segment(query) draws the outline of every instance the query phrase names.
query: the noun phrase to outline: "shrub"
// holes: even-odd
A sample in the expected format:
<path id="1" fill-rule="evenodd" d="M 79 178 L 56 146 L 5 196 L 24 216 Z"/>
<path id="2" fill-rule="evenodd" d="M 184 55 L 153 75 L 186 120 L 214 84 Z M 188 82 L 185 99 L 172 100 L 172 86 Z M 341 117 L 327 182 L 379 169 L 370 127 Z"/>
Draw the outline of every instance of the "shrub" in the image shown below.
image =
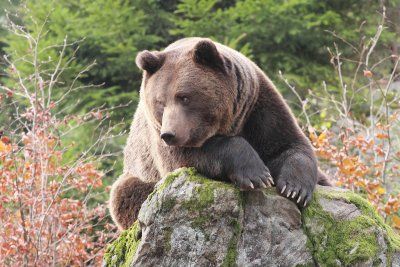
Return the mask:
<path id="1" fill-rule="evenodd" d="M 107 213 L 106 203 L 98 198 L 103 199 L 109 188 L 103 185 L 104 172 L 98 170 L 99 163 L 110 155 L 103 152 L 110 139 L 114 138 L 113 132 L 114 128 L 107 125 L 110 110 L 102 107 L 93 109 L 83 114 L 67 115 L 59 108 L 70 93 L 86 87 L 74 82 L 89 70 L 92 64 L 84 68 L 70 81 L 63 81 L 59 79 L 64 71 L 68 71 L 75 58 L 65 56 L 65 50 L 76 43 L 68 43 L 66 38 L 61 46 L 52 44 L 51 48 L 58 47 L 57 57 L 42 59 L 39 55 L 46 47 L 42 46 L 41 41 L 46 32 L 40 30 L 35 34 L 9 20 L 9 26 L 12 33 L 26 43 L 28 48 L 23 56 L 4 57 L 8 67 L 8 85 L 0 85 L 0 107 L 3 125 L 0 134 L 0 226 L 0 266 L 31 266 L 100 264 L 104 247 L 114 235 L 115 227 L 111 225 Z M 93 131 L 84 150 L 72 156 L 68 152 L 74 149 L 74 142 L 70 142 L 68 136 L 82 128 Z M 17 65 L 27 65 L 31 71 L 21 71 Z"/>
<path id="2" fill-rule="evenodd" d="M 359 45 L 344 41 L 356 53 L 351 57 L 343 57 L 338 44 L 334 45 L 334 50 L 328 50 L 338 78 L 338 84 L 329 86 L 334 87 L 331 91 L 325 81 L 320 90 L 310 90 L 307 98 L 303 99 L 293 86 L 280 74 L 282 79 L 298 99 L 302 117 L 305 121 L 306 128 L 318 155 L 338 186 L 345 187 L 362 194 L 374 205 L 379 213 L 391 224 L 396 228 L 400 229 L 400 190 L 398 186 L 400 153 L 400 141 L 398 137 L 400 116 L 400 85 L 396 82 L 399 78 L 399 69 L 400 57 L 389 50 L 376 52 L 375 50 L 385 29 L 386 19 L 385 8 L 383 8 L 382 19 L 377 28 L 374 37 L 370 39 L 361 36 Z M 339 39 L 344 40 L 341 36 L 335 34 Z"/>

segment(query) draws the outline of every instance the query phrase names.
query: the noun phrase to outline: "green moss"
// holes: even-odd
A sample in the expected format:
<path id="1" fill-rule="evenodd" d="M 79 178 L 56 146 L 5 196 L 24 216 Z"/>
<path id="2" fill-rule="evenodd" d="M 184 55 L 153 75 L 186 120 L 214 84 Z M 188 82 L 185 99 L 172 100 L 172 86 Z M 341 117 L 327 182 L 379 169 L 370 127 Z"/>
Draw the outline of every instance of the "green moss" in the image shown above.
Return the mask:
<path id="1" fill-rule="evenodd" d="M 166 252 L 169 252 L 171 249 L 171 236 L 173 231 L 171 227 L 168 227 L 164 229 L 164 250 L 165 248 Z"/>
<path id="2" fill-rule="evenodd" d="M 161 192 L 175 181 L 176 178 L 182 175 L 187 174 L 187 182 L 193 182 L 202 186 L 200 186 L 195 188 L 195 193 L 193 198 L 186 202 L 181 205 L 188 210 L 195 211 L 199 211 L 203 210 L 207 207 L 214 203 L 214 191 L 219 188 L 222 189 L 228 189 L 235 190 L 235 193 L 238 194 L 238 199 L 240 199 L 240 191 L 231 184 L 226 183 L 210 179 L 203 176 L 198 173 L 195 168 L 188 168 L 184 167 L 172 172 L 167 176 L 162 184 L 155 190 L 149 195 L 148 199 L 152 199 L 154 195 Z M 177 202 L 173 199 L 164 201 L 162 202 L 168 202 L 162 204 L 162 210 L 166 209 L 167 210 L 172 208 Z"/>
<path id="3" fill-rule="evenodd" d="M 197 173 L 194 168 L 188 168 L 184 170 L 189 175 L 187 179 L 188 182 L 193 182 L 197 184 L 202 185 L 195 188 L 195 193 L 191 199 L 181 205 L 188 210 L 193 211 L 201 211 L 208 207 L 214 203 L 214 191 L 219 188 L 226 189 L 233 189 L 238 191 L 240 190 L 234 189 L 232 185 L 222 182 L 209 179 Z"/>
<path id="4" fill-rule="evenodd" d="M 297 264 L 296 267 L 313 267 L 316 265 L 314 263 L 310 262 L 309 263 L 303 264 Z"/>
<path id="5" fill-rule="evenodd" d="M 212 204 L 214 203 L 214 190 L 212 186 L 202 186 L 204 187 L 199 187 L 195 188 L 196 193 L 194 195 L 191 199 L 182 203 L 182 207 L 183 207 L 188 210 L 193 211 L 201 211 L 208 207 Z"/>
<path id="6" fill-rule="evenodd" d="M 192 227 L 200 229 L 203 233 L 206 239 L 209 240 L 209 234 L 205 230 L 207 223 L 212 220 L 212 214 L 208 214 L 205 210 L 213 204 L 215 199 L 215 191 L 219 189 L 228 190 L 234 190 L 234 192 L 237 196 L 238 201 L 241 202 L 241 196 L 240 191 L 231 184 L 225 183 L 220 181 L 212 180 L 201 175 L 193 168 L 189 168 L 185 170 L 188 174 L 187 181 L 200 185 L 194 189 L 195 191 L 191 199 L 182 203 L 182 207 L 186 209 L 191 212 L 197 212 L 198 216 L 195 218 L 191 224 Z"/>
<path id="7" fill-rule="evenodd" d="M 233 234 L 230 240 L 226 255 L 223 262 L 222 266 L 225 267 L 237 266 L 236 262 L 237 254 L 237 246 L 239 239 L 241 231 L 241 227 L 240 223 L 236 220 L 231 220 L 231 224 L 233 228 Z"/>
<path id="8" fill-rule="evenodd" d="M 173 172 L 169 173 L 162 184 L 148 196 L 148 199 L 151 200 L 154 195 L 161 192 L 167 187 L 174 182 L 176 178 L 180 176 L 182 173 L 187 171 L 187 168 L 182 168 L 177 170 L 176 170 Z"/>
<path id="9" fill-rule="evenodd" d="M 202 187 L 197 188 L 197 202 L 195 199 L 192 203 L 187 203 L 187 208 L 194 210 L 201 211 L 208 206 L 214 202 L 214 191 L 217 189 L 229 190 L 233 190 L 236 195 L 239 202 L 239 206 L 243 207 L 245 199 L 246 192 L 242 192 L 232 184 L 211 180 L 207 179 L 207 178 L 197 174 L 195 175 L 192 174 L 188 180 L 197 183 L 202 184 Z M 225 267 L 236 266 L 237 250 L 237 245 L 240 237 L 241 227 L 240 223 L 236 220 L 232 219 L 231 224 L 233 230 L 233 234 L 229 242 L 227 252 L 222 265 Z M 199 227 L 201 229 L 206 223 L 210 221 L 212 216 L 208 215 L 201 215 L 191 224 L 195 227 Z"/>
<path id="10" fill-rule="evenodd" d="M 167 213 L 172 210 L 172 209 L 176 204 L 176 198 L 168 198 L 170 199 L 165 199 L 161 204 L 161 212 L 165 214 L 166 213 Z"/>
<path id="11" fill-rule="evenodd" d="M 378 251 L 376 236 L 365 229 L 373 227 L 373 222 L 368 218 L 364 216 L 360 216 L 354 220 L 346 221 L 335 221 L 329 213 L 323 211 L 317 202 L 313 202 L 303 213 L 306 222 L 307 217 L 317 221 L 318 226 L 313 227 L 321 227 L 321 229 L 311 229 L 314 231 L 322 231 L 317 234 L 313 235 L 311 231 L 307 232 L 312 245 L 314 257 L 318 262 L 323 263 L 329 266 L 336 266 L 338 260 L 345 265 L 349 265 L 362 262 L 375 257 Z"/>
<path id="12" fill-rule="evenodd" d="M 237 188 L 233 185 L 229 183 L 223 182 L 217 180 L 213 180 L 202 175 L 197 172 L 195 168 L 182 168 L 181 170 L 187 173 L 189 176 L 187 179 L 187 181 L 193 182 L 204 185 L 207 184 L 211 184 L 215 187 L 218 188 L 229 189 L 233 189 L 237 190 Z"/>
<path id="13" fill-rule="evenodd" d="M 103 258 L 106 266 L 129 266 L 131 261 L 135 254 L 140 240 L 139 236 L 141 232 L 141 230 L 138 222 L 136 221 L 130 228 L 121 233 L 121 235 L 110 245 L 107 248 Z"/>
<path id="14" fill-rule="evenodd" d="M 212 216 L 207 214 L 208 215 L 200 216 L 196 217 L 192 222 L 191 225 L 194 229 L 195 228 L 203 229 L 212 218 Z"/>
<path id="15" fill-rule="evenodd" d="M 159 186 L 158 191 L 160 192 L 164 190 L 167 187 L 174 182 L 176 178 L 180 176 L 184 170 L 179 170 L 171 173 L 166 177 L 164 182 Z"/>
<path id="16" fill-rule="evenodd" d="M 244 193 L 233 185 L 228 183 L 212 180 L 209 179 L 197 173 L 194 167 L 186 170 L 189 175 L 187 181 L 196 183 L 202 185 L 195 188 L 195 195 L 189 200 L 182 204 L 183 207 L 190 211 L 194 211 L 199 213 L 199 216 L 191 223 L 192 227 L 201 229 L 205 235 L 207 240 L 208 235 L 204 230 L 208 222 L 212 220 L 212 215 L 203 213 L 205 209 L 214 203 L 215 191 L 219 189 L 226 190 L 233 190 L 237 197 L 241 208 L 244 204 Z M 240 236 L 241 228 L 240 223 L 236 220 L 232 220 L 231 223 L 233 230 L 233 235 L 230 240 L 226 255 L 223 262 L 222 266 L 236 266 L 237 250 L 237 244 Z"/>
<path id="17" fill-rule="evenodd" d="M 331 266 L 337 266 L 339 263 L 346 266 L 364 262 L 371 259 L 375 262 L 379 262 L 378 256 L 379 248 L 377 237 L 377 229 L 383 229 L 387 234 L 386 240 L 389 245 L 389 251 L 396 251 L 399 247 L 399 237 L 387 226 L 369 203 L 361 197 L 351 192 L 343 191 L 335 191 L 324 189 L 320 189 L 315 193 L 314 198 L 309 207 L 304 210 L 302 214 L 304 229 L 309 239 L 308 244 L 314 255 L 314 259 L 318 262 Z M 357 206 L 361 210 L 361 215 L 353 219 L 340 221 L 334 219 L 330 213 L 324 211 L 318 203 L 319 198 L 344 200 Z M 313 226 L 316 229 L 308 229 L 307 224 L 310 220 L 316 221 Z"/>
<path id="18" fill-rule="evenodd" d="M 340 199 L 344 200 L 349 203 L 351 203 L 355 205 L 361 210 L 362 214 L 371 218 L 376 225 L 387 233 L 387 238 L 386 240 L 389 245 L 390 252 L 399 251 L 400 249 L 400 236 L 396 233 L 393 230 L 390 226 L 385 223 L 383 218 L 379 215 L 374 207 L 366 200 L 360 196 L 352 192 L 348 191 L 338 191 L 340 192 L 323 189 L 318 191 L 320 196 L 329 199 Z"/>
<path id="19" fill-rule="evenodd" d="M 198 175 L 198 174 L 197 170 L 193 167 L 188 167 L 190 168 L 182 168 L 186 170 L 183 171 L 186 171 L 189 175 L 190 176 L 194 176 Z"/>
<path id="20" fill-rule="evenodd" d="M 207 224 L 212 220 L 212 216 L 208 214 L 204 215 L 200 215 L 194 219 L 191 223 L 191 225 L 193 228 L 197 228 L 201 230 L 205 237 L 205 240 L 208 241 L 210 240 L 210 236 L 209 233 L 207 233 L 205 229 L 206 229 Z"/>

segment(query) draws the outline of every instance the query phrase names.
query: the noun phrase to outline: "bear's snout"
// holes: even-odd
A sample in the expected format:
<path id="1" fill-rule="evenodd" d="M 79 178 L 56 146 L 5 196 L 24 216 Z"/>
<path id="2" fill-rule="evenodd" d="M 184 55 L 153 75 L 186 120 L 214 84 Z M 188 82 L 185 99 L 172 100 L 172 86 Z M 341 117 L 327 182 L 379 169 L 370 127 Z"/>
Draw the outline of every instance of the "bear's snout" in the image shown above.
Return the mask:
<path id="1" fill-rule="evenodd" d="M 168 145 L 170 145 L 170 146 L 175 144 L 176 142 L 176 137 L 175 133 L 171 132 L 165 132 L 160 134 L 160 138 Z"/>
<path id="2" fill-rule="evenodd" d="M 176 147 L 186 146 L 188 141 L 190 140 L 190 130 L 193 124 L 189 123 L 190 119 L 186 115 L 184 111 L 178 107 L 173 105 L 165 107 L 163 113 L 160 132 L 160 136 L 161 140 L 163 140 L 166 145 L 171 146 L 178 146 Z"/>

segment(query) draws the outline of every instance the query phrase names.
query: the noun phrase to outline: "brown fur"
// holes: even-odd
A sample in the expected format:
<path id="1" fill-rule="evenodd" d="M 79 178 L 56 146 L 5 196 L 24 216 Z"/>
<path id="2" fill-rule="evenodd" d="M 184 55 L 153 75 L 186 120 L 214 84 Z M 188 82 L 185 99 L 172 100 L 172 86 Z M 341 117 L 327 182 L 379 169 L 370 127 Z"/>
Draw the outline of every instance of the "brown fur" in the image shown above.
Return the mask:
<path id="1" fill-rule="evenodd" d="M 152 192 L 154 187 L 154 183 L 148 182 L 150 183 L 144 182 L 134 177 L 126 177 L 128 178 L 119 179 L 112 187 L 110 203 L 111 203 L 110 209 L 112 218 L 117 224 L 120 229 L 125 229 L 129 228 L 136 219 L 141 205 L 132 205 L 132 203 L 143 203 L 147 196 Z"/>
<path id="2" fill-rule="evenodd" d="M 124 153 L 124 173 L 114 185 L 111 194 L 110 208 L 113 218 L 123 230 L 134 222 L 140 205 L 155 183 L 169 172 L 179 167 L 194 166 L 203 174 L 213 178 L 230 181 L 245 190 L 269 186 L 273 180 L 279 192 L 303 206 L 309 202 L 317 180 L 324 185 L 329 183 L 324 174 L 318 171 L 316 159 L 310 143 L 298 126 L 294 117 L 283 99 L 267 76 L 251 61 L 238 52 L 208 39 L 196 38 L 187 38 L 175 42 L 161 52 L 142 51 L 136 58 L 137 65 L 144 70 L 142 86 L 140 92 L 140 101 L 132 123 L 130 135 Z"/>

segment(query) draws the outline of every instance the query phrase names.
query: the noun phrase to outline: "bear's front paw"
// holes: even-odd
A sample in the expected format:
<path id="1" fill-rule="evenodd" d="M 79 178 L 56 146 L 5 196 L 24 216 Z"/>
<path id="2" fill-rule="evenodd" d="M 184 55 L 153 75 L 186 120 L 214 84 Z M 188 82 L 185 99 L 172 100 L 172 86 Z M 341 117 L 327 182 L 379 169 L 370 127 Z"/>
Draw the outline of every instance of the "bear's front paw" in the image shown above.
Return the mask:
<path id="1" fill-rule="evenodd" d="M 293 201 L 300 207 L 305 207 L 310 201 L 312 197 L 313 191 L 316 186 L 308 181 L 304 181 L 300 179 L 287 176 L 280 176 L 277 180 L 277 191 L 283 196 Z"/>
<path id="2" fill-rule="evenodd" d="M 239 163 L 235 164 L 235 165 L 230 175 L 228 175 L 230 180 L 242 190 L 257 189 L 271 187 L 274 183 L 273 179 L 270 174 L 269 170 L 262 161 L 260 158 L 259 160 L 249 161 Z"/>

